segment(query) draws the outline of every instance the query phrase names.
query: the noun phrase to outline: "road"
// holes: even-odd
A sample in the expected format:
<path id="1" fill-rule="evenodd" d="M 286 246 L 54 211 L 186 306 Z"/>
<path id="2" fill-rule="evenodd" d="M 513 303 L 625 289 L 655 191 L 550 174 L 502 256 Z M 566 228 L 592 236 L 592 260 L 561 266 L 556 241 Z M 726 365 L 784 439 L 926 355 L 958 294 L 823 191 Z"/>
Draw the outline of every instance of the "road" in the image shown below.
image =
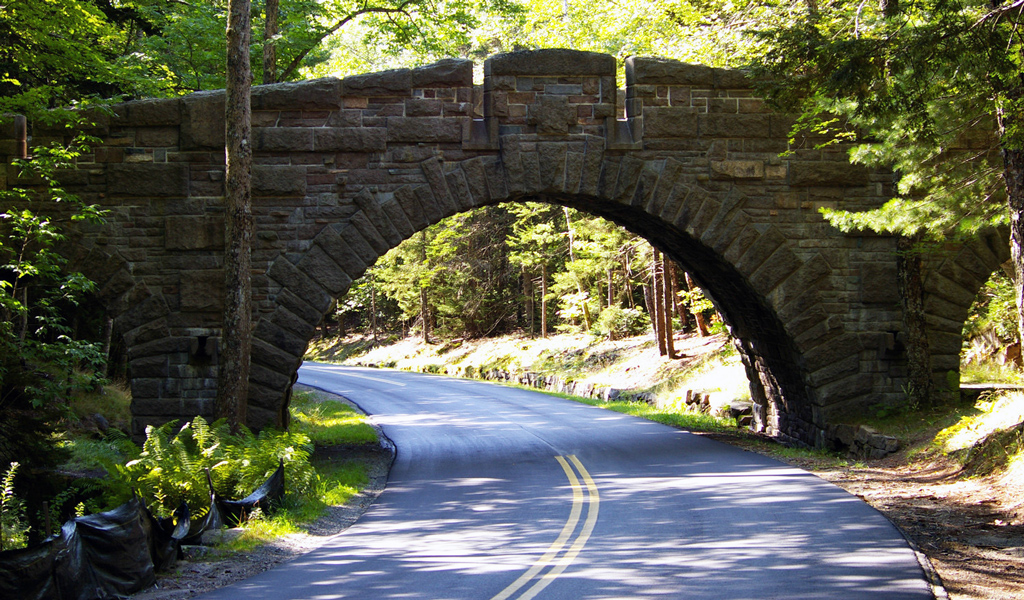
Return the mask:
<path id="1" fill-rule="evenodd" d="M 655 423 L 529 391 L 478 382 L 411 373 L 307 363 L 300 369 L 300 382 L 348 397 L 369 413 L 398 448 L 386 491 L 357 523 L 319 549 L 275 569 L 202 597 L 206 600 L 464 599 L 487 600 L 652 598 L 719 599 L 928 599 L 933 597 L 917 559 L 899 532 L 879 513 L 850 494 L 807 473 L 762 456 Z"/>

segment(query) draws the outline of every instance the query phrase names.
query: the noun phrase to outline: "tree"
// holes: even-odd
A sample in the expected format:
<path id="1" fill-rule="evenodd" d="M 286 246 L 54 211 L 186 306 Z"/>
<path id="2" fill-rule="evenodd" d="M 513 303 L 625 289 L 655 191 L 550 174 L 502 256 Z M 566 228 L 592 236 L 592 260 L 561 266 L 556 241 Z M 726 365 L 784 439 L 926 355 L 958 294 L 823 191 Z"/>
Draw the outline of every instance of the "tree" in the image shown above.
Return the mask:
<path id="1" fill-rule="evenodd" d="M 532 203 L 526 203 L 519 205 L 509 205 L 509 209 L 517 219 L 512 227 L 512 235 L 508 242 L 510 250 L 509 260 L 529 270 L 540 269 L 540 294 L 541 336 L 546 338 L 548 331 L 548 279 L 551 266 L 555 264 L 556 258 L 564 253 L 562 246 L 564 238 L 556 224 L 561 211 L 557 206 Z"/>
<path id="2" fill-rule="evenodd" d="M 222 329 L 222 343 L 215 412 L 218 418 L 227 418 L 234 431 L 246 423 L 251 342 L 251 251 L 254 226 L 251 208 L 251 174 L 252 154 L 250 141 L 251 125 L 250 93 L 251 79 L 249 54 L 251 33 L 249 0 L 229 0 L 229 18 L 226 32 L 227 46 L 227 78 L 225 113 L 226 125 L 226 173 L 225 177 L 226 243 L 224 264 L 226 296 Z"/>
<path id="3" fill-rule="evenodd" d="M 855 162 L 892 168 L 897 177 L 896 197 L 877 210 L 860 213 L 823 211 L 827 219 L 842 230 L 869 229 L 901 235 L 901 281 L 909 285 L 921 278 L 910 271 L 920 262 L 907 254 L 921 250 L 913 241 L 941 240 L 970 235 L 989 225 L 1009 223 L 1018 294 L 1019 333 L 1024 333 L 1024 175 L 1024 74 L 1021 69 L 1023 45 L 1020 29 L 1023 1 L 995 5 L 978 1 L 928 0 L 902 6 L 890 1 L 876 6 L 831 5 L 799 16 L 790 24 L 757 32 L 763 51 L 756 61 L 757 73 L 767 79 L 766 93 L 781 107 L 800 107 L 806 124 L 821 120 L 822 113 L 836 116 L 814 131 L 825 144 L 857 140 L 850 157 Z M 908 335 L 923 328 L 917 306 L 920 292 L 906 287 L 902 292 Z M 909 351 L 915 381 L 931 373 L 927 360 L 927 347 Z"/>

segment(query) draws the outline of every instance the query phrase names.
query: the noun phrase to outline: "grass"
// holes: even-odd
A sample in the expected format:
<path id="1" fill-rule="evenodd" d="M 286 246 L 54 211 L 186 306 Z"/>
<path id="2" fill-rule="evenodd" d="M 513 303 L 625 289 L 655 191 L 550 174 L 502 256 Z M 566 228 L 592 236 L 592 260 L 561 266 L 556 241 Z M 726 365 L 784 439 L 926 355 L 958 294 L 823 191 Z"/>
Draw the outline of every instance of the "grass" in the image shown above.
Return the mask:
<path id="1" fill-rule="evenodd" d="M 960 376 L 961 383 L 967 384 L 986 383 L 1023 384 L 1021 371 L 1010 364 L 999 364 L 992 361 L 980 362 L 982 363 L 973 362 L 961 365 Z"/>
<path id="2" fill-rule="evenodd" d="M 246 522 L 243 533 L 238 537 L 223 545 L 223 549 L 229 551 L 250 551 L 263 544 L 285 535 L 305 532 L 305 526 L 314 521 L 325 513 L 329 507 L 345 504 L 363 488 L 369 481 L 365 464 L 356 461 L 346 460 L 313 461 L 317 472 L 314 496 L 297 502 L 293 501 L 280 508 L 271 515 L 257 515 Z"/>
<path id="3" fill-rule="evenodd" d="M 561 394 L 556 395 L 582 403 L 603 408 L 617 412 L 650 420 L 681 429 L 704 432 L 738 432 L 734 419 L 721 417 L 671 408 L 656 407 L 641 401 L 616 401 L 606 402 L 595 399 L 575 397 Z"/>
<path id="4" fill-rule="evenodd" d="M 291 431 L 305 433 L 316 446 L 356 445 L 378 443 L 377 433 L 365 420 L 363 415 L 351 407 L 341 402 L 322 398 L 314 392 L 294 392 L 290 408 L 292 417 Z"/>

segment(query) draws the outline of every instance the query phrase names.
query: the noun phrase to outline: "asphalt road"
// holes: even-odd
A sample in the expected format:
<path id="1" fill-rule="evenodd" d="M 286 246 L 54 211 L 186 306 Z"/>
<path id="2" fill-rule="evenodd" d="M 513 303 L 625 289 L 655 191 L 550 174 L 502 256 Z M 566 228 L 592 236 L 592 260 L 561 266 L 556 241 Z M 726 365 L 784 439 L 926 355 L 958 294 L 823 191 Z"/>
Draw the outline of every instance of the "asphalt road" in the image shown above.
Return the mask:
<path id="1" fill-rule="evenodd" d="M 372 415 L 398 449 L 386 490 L 358 523 L 319 549 L 268 572 L 202 597 L 206 600 L 463 599 L 485 600 L 650 598 L 721 599 L 927 599 L 933 597 L 917 559 L 897 530 L 879 513 L 850 494 L 807 473 L 753 453 L 650 422 L 532 392 L 477 382 L 411 373 L 306 363 L 300 371 L 300 382 L 346 396 Z"/>

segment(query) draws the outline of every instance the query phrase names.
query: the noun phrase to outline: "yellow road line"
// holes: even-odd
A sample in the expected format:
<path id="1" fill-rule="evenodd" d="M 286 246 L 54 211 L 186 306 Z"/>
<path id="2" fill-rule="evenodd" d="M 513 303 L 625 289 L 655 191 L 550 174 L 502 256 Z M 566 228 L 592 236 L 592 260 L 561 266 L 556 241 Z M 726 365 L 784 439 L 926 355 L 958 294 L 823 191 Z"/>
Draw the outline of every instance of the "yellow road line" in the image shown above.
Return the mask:
<path id="1" fill-rule="evenodd" d="M 565 459 L 560 456 L 554 457 L 563 468 L 570 483 L 573 494 L 573 503 L 570 515 L 558 538 L 554 541 L 544 555 L 537 560 L 533 566 L 500 593 L 492 598 L 492 600 L 507 600 L 549 564 L 552 560 L 561 550 L 577 525 L 582 511 L 582 488 L 575 474 Z"/>
<path id="2" fill-rule="evenodd" d="M 553 568 L 520 596 L 518 600 L 528 600 L 533 598 L 563 572 L 576 557 L 585 545 L 595 527 L 598 513 L 599 497 L 596 484 L 576 456 L 568 456 L 569 462 L 562 456 L 554 457 L 563 469 L 569 481 L 573 494 L 573 503 L 569 518 L 557 538 L 543 555 L 524 573 L 491 600 L 506 600 L 510 598 L 537 576 L 543 570 L 553 563 Z M 569 461 L 576 467 L 583 479 L 587 489 L 588 515 L 581 531 L 569 549 L 557 562 L 555 560 L 578 525 L 584 501 L 583 496 L 583 489 Z"/>
<path id="3" fill-rule="evenodd" d="M 570 565 L 588 541 L 596 524 L 599 508 L 599 494 L 596 484 L 577 457 L 570 454 L 569 458 L 579 471 L 587 487 L 588 493 L 588 511 L 587 518 L 579 535 L 571 547 L 551 570 L 519 597 L 519 600 L 530 600 L 551 583 Z"/>

